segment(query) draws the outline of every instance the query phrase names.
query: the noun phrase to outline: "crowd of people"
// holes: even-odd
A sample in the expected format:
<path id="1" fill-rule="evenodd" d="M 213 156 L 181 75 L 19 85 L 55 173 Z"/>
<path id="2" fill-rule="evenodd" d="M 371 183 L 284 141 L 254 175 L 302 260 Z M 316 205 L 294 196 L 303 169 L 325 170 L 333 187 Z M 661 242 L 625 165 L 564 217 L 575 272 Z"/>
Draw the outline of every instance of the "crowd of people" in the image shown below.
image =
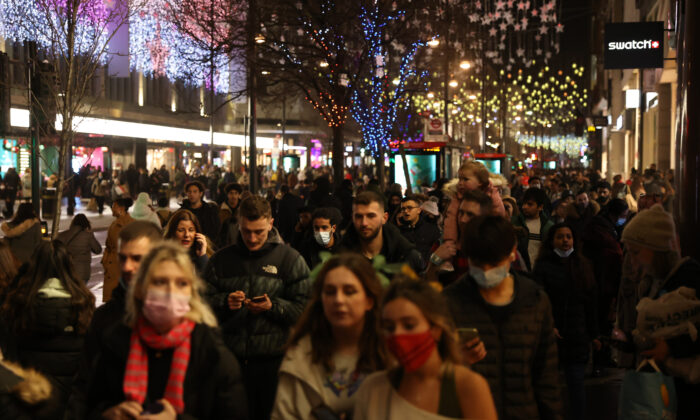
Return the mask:
<path id="1" fill-rule="evenodd" d="M 244 178 L 227 172 L 212 182 L 175 174 L 183 196 L 181 208 L 171 211 L 167 194 L 157 188 L 139 188 L 139 176 L 111 177 L 112 187 L 102 189 L 115 218 L 108 230 L 102 261 L 104 268 L 103 304 L 99 305 L 87 287 L 91 255 L 103 252 L 85 215 L 75 215 L 70 228 L 51 241 L 42 240 L 31 205 L 22 203 L 13 219 L 1 226 L 6 238 L 0 242 L 0 346 L 2 352 L 0 402 L 7 418 L 204 419 L 443 419 L 586 419 L 585 375 L 603 375 L 612 366 L 634 369 L 643 359 L 653 359 L 675 377 L 679 420 L 698 417 L 700 385 L 673 366 L 700 358 L 700 349 L 687 332 L 665 340 L 638 340 L 636 308 L 641 298 L 655 299 L 683 287 L 700 289 L 700 263 L 681 256 L 671 211 L 674 180 L 653 167 L 626 180 L 615 176 L 612 185 L 593 170 L 519 171 L 507 180 L 475 161 L 465 161 L 454 180 L 440 179 L 430 188 L 408 194 L 397 184 L 382 188 L 377 180 L 352 170 L 335 188 L 327 167 L 300 173 L 274 172 L 263 196 L 249 192 Z M 165 168 L 153 172 L 161 185 L 170 181 Z M 93 185 L 108 186 L 96 170 Z M 124 183 L 121 193 L 111 196 L 106 191 Z"/>

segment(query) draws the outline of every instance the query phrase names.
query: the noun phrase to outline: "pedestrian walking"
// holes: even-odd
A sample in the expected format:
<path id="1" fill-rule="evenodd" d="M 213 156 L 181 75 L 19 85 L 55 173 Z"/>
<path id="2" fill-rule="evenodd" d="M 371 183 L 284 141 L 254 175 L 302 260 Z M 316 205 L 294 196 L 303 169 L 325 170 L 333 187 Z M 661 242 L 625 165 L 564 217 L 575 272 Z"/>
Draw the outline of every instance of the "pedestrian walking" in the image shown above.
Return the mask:
<path id="1" fill-rule="evenodd" d="M 382 292 L 382 287 L 372 266 L 365 258 L 355 254 L 343 254 L 332 258 L 325 263 L 315 280 L 310 301 L 290 337 L 280 371 L 277 393 L 271 419 L 275 420 L 320 418 L 327 412 L 338 418 L 351 416 L 357 390 L 368 375 L 385 367 L 387 356 L 379 330 L 379 303 Z"/>
<path id="2" fill-rule="evenodd" d="M 384 418 L 389 420 L 400 419 L 497 419 L 496 411 L 488 384 L 484 378 L 461 363 L 458 341 L 445 300 L 438 292 L 425 282 L 400 274 L 387 289 L 382 304 L 381 323 L 389 353 L 398 361 L 398 367 L 375 373 L 366 379 L 358 392 L 353 420 Z"/>
<path id="3" fill-rule="evenodd" d="M 3 223 L 0 228 L 8 241 L 14 255 L 22 264 L 30 261 L 30 257 L 41 242 L 41 230 L 40 221 L 36 215 L 32 203 L 21 203 L 18 208 L 14 218 L 11 221 Z"/>
<path id="4" fill-rule="evenodd" d="M 132 205 L 132 201 L 129 197 L 116 199 L 112 206 L 112 211 L 115 219 L 108 229 L 102 261 L 104 272 L 103 301 L 106 302 L 110 300 L 112 291 L 115 289 L 119 281 L 120 272 L 119 267 L 118 242 L 119 232 L 126 226 L 135 220 L 129 215 L 128 210 Z"/>
<path id="5" fill-rule="evenodd" d="M 585 372 L 591 349 L 599 350 L 602 346 L 599 337 L 596 282 L 590 262 L 583 256 L 573 228 L 566 224 L 558 224 L 551 227 L 544 241 L 533 272 L 533 277 L 545 290 L 551 301 L 554 324 L 554 333 L 557 340 L 559 362 L 563 369 L 569 398 L 569 413 L 571 419 L 582 420 L 586 418 L 586 398 L 584 382 Z"/>
<path id="6" fill-rule="evenodd" d="M 165 229 L 164 236 L 165 239 L 174 240 L 185 248 L 199 274 L 203 273 L 206 266 L 209 260 L 209 255 L 213 254 L 211 241 L 203 234 L 199 222 L 194 214 L 188 210 L 181 209 L 174 213 Z"/>
<path id="7" fill-rule="evenodd" d="M 277 231 L 273 228 L 269 202 L 261 197 L 251 196 L 242 202 L 239 209 L 239 234 L 231 245 L 220 250 L 212 256 L 203 277 L 209 282 L 211 293 L 209 300 L 219 318 L 225 343 L 241 361 L 251 419 L 268 419 L 274 403 L 279 369 L 284 352 L 284 344 L 288 339 L 292 326 L 296 323 L 304 308 L 308 299 L 309 286 L 307 265 L 296 251 L 283 243 Z"/>
<path id="8" fill-rule="evenodd" d="M 496 216 L 483 216 L 472 220 L 466 225 L 462 246 L 469 261 L 469 274 L 446 288 L 444 292 L 457 327 L 476 329 L 479 335 L 463 344 L 464 359 L 477 372 L 482 374 L 489 383 L 500 418 L 512 419 L 562 419 L 562 408 L 558 377 L 558 365 L 556 341 L 550 302 L 545 292 L 533 281 L 510 269 L 512 262 L 516 260 L 517 243 L 514 228 L 505 218 Z"/>
<path id="9" fill-rule="evenodd" d="M 191 211 L 197 218 L 202 229 L 203 234 L 213 241 L 217 241 L 220 228 L 220 223 L 218 211 L 218 207 L 212 203 L 204 202 L 204 196 L 205 190 L 203 184 L 198 181 L 191 181 L 185 187 L 185 191 L 187 195 L 187 199 L 183 201 L 182 208 Z"/>
<path id="10" fill-rule="evenodd" d="M 99 358 L 88 385 L 87 410 L 89 418 L 121 419 L 154 416 L 165 419 L 186 418 L 217 419 L 247 419 L 245 394 L 238 363 L 221 341 L 216 330 L 217 322 L 211 310 L 201 297 L 204 285 L 198 277 L 187 253 L 178 244 L 162 243 L 151 250 L 145 258 L 138 275 L 129 286 L 126 303 L 126 323 L 115 326 L 100 342 Z"/>
<path id="11" fill-rule="evenodd" d="M 85 215 L 81 213 L 75 216 L 72 220 L 69 229 L 61 233 L 57 236 L 57 240 L 61 241 L 65 246 L 72 260 L 75 272 L 77 278 L 87 284 L 90 278 L 91 270 L 92 254 L 100 254 L 102 251 L 102 246 L 97 240 L 91 229 L 91 224 Z"/>
<path id="12" fill-rule="evenodd" d="M 8 292 L 0 308 L 0 316 L 10 335 L 3 339 L 3 353 L 7 359 L 17 361 L 22 365 L 33 368 L 50 378 L 56 392 L 55 397 L 56 405 L 49 418 L 61 418 L 72 386 L 73 377 L 77 371 L 85 333 L 95 307 L 95 299 L 84 283 L 76 277 L 71 260 L 64 245 L 58 241 L 47 241 L 41 243 L 32 256 L 33 264 L 21 275 Z"/>

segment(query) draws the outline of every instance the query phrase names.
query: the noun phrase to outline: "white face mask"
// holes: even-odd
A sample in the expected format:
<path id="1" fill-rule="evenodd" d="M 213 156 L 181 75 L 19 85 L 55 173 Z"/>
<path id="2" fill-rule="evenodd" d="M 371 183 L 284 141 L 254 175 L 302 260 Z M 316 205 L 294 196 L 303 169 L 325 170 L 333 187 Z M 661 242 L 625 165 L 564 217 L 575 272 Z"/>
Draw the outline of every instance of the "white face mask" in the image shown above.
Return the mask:
<path id="1" fill-rule="evenodd" d="M 474 265 L 470 262 L 469 269 L 469 273 L 476 282 L 479 287 L 483 289 L 490 289 L 496 287 L 508 276 L 510 264 L 495 267 L 486 271 Z"/>
<path id="2" fill-rule="evenodd" d="M 319 231 L 318 232 L 314 232 L 314 237 L 317 243 L 322 246 L 327 247 L 329 244 L 331 240 L 332 236 L 332 231 L 327 231 L 323 232 Z"/>
<path id="3" fill-rule="evenodd" d="M 573 253 L 574 249 L 573 247 L 567 250 L 563 250 L 556 248 L 554 248 L 554 252 L 560 257 L 562 258 L 566 258 L 568 257 Z"/>

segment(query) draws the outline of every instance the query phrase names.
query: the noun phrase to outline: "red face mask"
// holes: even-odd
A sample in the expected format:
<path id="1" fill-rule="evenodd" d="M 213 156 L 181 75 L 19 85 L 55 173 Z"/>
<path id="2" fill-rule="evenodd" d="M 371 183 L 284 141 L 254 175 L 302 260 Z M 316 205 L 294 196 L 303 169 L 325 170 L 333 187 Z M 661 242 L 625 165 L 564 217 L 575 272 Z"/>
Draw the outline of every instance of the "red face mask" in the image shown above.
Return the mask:
<path id="1" fill-rule="evenodd" d="M 386 339 L 387 348 L 398 360 L 406 372 L 412 372 L 417 370 L 426 362 L 436 346 L 436 342 L 430 331 L 430 329 L 422 333 L 412 334 L 392 335 Z"/>

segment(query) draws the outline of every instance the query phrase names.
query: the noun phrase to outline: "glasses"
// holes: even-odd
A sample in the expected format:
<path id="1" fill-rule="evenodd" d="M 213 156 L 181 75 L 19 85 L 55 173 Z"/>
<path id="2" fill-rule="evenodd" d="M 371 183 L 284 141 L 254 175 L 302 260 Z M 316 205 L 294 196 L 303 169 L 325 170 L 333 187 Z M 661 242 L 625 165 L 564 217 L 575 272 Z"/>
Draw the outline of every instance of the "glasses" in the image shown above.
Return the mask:
<path id="1" fill-rule="evenodd" d="M 404 212 L 419 208 L 420 207 L 414 206 L 407 206 L 405 207 L 400 207 L 400 211 Z"/>

